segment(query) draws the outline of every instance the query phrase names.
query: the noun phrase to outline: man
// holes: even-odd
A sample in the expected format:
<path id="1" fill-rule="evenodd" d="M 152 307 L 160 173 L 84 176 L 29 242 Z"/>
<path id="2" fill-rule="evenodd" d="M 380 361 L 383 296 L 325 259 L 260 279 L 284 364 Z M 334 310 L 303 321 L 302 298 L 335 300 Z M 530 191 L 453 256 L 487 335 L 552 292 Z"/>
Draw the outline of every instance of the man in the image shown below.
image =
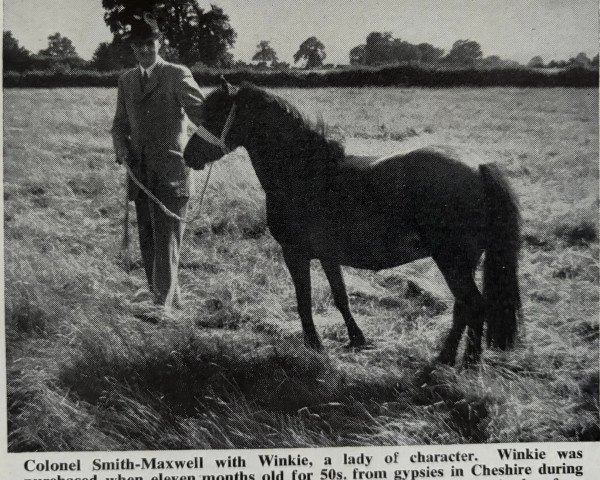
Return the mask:
<path id="1" fill-rule="evenodd" d="M 128 162 L 136 176 L 169 210 L 180 217 L 185 217 L 191 186 L 190 169 L 185 165 L 182 154 L 187 138 L 187 127 L 186 114 L 194 123 L 198 124 L 203 97 L 188 68 L 164 61 L 158 54 L 161 44 L 161 35 L 155 21 L 146 22 L 146 18 L 141 21 L 133 23 L 128 38 L 140 66 L 126 72 L 119 78 L 117 105 L 112 131 L 117 163 Z M 179 255 L 185 224 L 168 216 L 141 190 L 129 181 L 129 199 L 135 201 L 139 238 L 142 258 L 150 289 L 156 303 L 163 306 L 167 312 L 180 304 L 178 277 Z"/>

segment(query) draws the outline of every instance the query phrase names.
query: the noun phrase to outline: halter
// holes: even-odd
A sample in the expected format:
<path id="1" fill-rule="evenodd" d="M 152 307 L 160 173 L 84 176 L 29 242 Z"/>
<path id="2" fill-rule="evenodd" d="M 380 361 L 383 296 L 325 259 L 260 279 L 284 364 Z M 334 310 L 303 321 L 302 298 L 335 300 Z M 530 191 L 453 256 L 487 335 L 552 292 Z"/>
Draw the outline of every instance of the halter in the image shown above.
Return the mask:
<path id="1" fill-rule="evenodd" d="M 226 136 L 227 136 L 231 128 L 233 121 L 235 117 L 236 105 L 237 104 L 233 103 L 225 123 L 222 131 L 220 137 L 217 137 L 206 129 L 203 125 L 199 125 L 195 133 L 197 135 L 201 138 L 207 142 L 220 148 L 225 155 L 231 152 L 225 143 Z"/>
<path id="2" fill-rule="evenodd" d="M 231 128 L 235 116 L 236 106 L 235 102 L 232 106 L 225 123 L 220 138 L 214 135 L 201 125 L 197 129 L 195 133 L 208 142 L 220 148 L 225 155 L 231 152 L 225 143 L 225 139 Z M 163 212 L 168 216 L 184 223 L 190 223 L 194 220 L 186 220 L 177 215 L 172 212 L 149 191 L 147 187 L 138 180 L 126 161 L 124 163 L 127 172 L 132 180 L 152 201 L 156 203 Z M 213 164 L 211 163 L 202 193 L 200 199 L 200 205 L 201 205 L 205 194 Z"/>

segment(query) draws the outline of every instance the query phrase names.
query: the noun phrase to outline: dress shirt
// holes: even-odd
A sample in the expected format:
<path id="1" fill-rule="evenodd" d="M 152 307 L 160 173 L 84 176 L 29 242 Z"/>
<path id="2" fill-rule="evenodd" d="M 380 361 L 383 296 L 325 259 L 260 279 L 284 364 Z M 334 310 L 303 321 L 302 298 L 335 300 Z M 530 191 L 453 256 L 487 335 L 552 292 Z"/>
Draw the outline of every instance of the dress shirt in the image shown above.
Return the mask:
<path id="1" fill-rule="evenodd" d="M 152 65 L 145 69 L 140 65 L 139 66 L 141 73 L 142 77 L 144 76 L 144 72 L 148 72 L 147 73 L 149 79 L 152 73 L 152 72 L 157 64 L 162 60 L 161 58 L 157 56 L 157 58 L 155 62 Z"/>

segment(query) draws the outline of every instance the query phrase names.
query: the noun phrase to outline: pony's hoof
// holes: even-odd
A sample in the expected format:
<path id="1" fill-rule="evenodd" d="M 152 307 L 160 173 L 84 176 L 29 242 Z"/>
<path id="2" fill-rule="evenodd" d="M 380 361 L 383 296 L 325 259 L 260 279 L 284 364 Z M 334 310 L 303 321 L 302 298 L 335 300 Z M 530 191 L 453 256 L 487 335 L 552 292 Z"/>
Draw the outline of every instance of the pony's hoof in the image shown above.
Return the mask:
<path id="1" fill-rule="evenodd" d="M 361 348 L 365 347 L 367 343 L 363 334 L 361 330 L 357 328 L 354 332 L 349 334 L 349 338 L 350 342 L 347 346 L 349 348 Z"/>
<path id="2" fill-rule="evenodd" d="M 468 344 L 463 357 L 463 367 L 466 368 L 475 367 L 481 363 L 482 356 L 482 352 L 481 348 L 470 344 Z"/>
<path id="3" fill-rule="evenodd" d="M 372 348 L 372 344 L 367 344 L 366 340 L 363 338 L 359 338 L 361 339 L 353 339 L 347 344 L 344 347 L 345 350 L 364 350 Z"/>
<path id="4" fill-rule="evenodd" d="M 316 351 L 323 351 L 323 346 L 319 339 L 317 338 L 313 338 L 305 337 L 304 342 L 304 343 L 306 347 Z"/>
<path id="5" fill-rule="evenodd" d="M 473 368 L 478 366 L 481 362 L 481 355 L 479 354 L 473 355 L 465 355 L 463 359 L 463 365 L 462 363 L 463 368 Z"/>

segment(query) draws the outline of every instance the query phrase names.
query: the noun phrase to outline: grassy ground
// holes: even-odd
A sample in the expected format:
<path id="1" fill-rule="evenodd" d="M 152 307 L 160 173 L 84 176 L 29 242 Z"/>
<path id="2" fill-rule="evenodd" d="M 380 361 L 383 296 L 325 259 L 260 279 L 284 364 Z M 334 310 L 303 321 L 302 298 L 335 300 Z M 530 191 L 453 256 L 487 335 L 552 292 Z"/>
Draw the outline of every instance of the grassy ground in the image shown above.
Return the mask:
<path id="1" fill-rule="evenodd" d="M 431 144 L 451 145 L 468 163 L 496 160 L 504 167 L 522 202 L 525 240 L 520 262 L 524 315 L 519 344 L 513 352 L 486 351 L 482 366 L 468 370 L 438 367 L 427 384 L 419 381 L 419 373 L 433 360 L 449 326 L 452 301 L 436 267 L 428 260 L 377 273 L 345 269 L 354 313 L 376 348 L 356 353 L 342 350 L 347 335 L 322 274 L 315 264 L 313 292 L 317 326 L 325 341 L 325 353 L 318 354 L 303 348 L 292 286 L 277 245 L 265 228 L 263 196 L 247 159 L 240 150 L 217 164 L 204 207 L 194 204 L 191 214 L 196 220 L 186 235 L 182 281 L 185 297 L 184 313 L 168 322 L 150 323 L 135 318 L 134 292 L 145 285 L 141 268 L 125 273 L 120 252 L 123 213 L 122 172 L 115 167 L 108 133 L 116 99 L 114 90 L 9 90 L 4 93 L 4 173 L 7 371 L 10 451 L 319 446 L 526 441 L 592 440 L 600 437 L 598 414 L 598 95 L 596 90 L 470 89 L 438 90 L 363 89 L 279 90 L 304 112 L 320 112 L 352 152 L 381 154 Z"/>

